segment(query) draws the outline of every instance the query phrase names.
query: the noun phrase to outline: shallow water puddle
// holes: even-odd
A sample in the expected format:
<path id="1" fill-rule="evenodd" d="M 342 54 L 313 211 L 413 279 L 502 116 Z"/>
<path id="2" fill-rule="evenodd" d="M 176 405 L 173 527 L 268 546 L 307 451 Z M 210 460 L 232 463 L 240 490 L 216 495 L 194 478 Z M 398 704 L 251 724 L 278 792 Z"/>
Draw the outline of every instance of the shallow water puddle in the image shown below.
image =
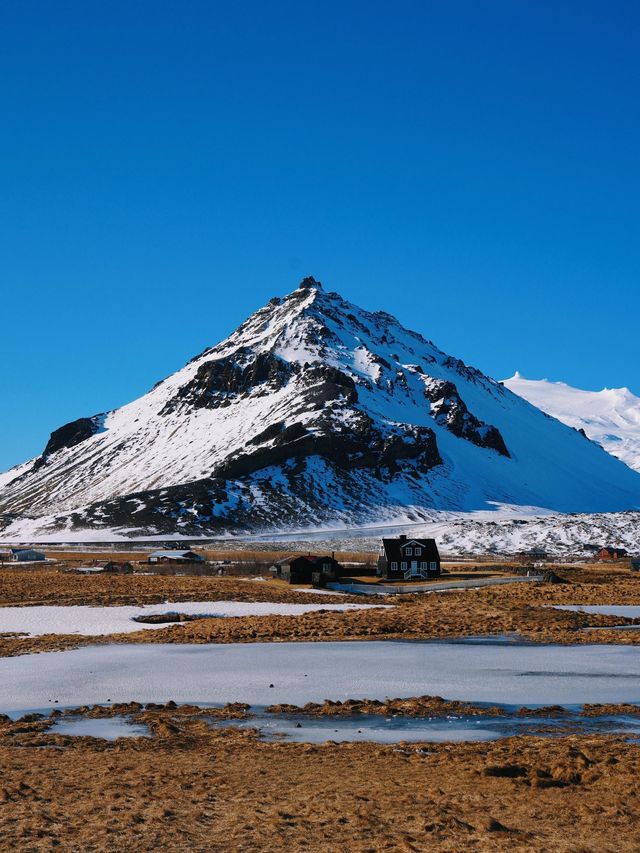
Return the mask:
<path id="1" fill-rule="evenodd" d="M 575 714 L 560 717 L 525 718 L 506 715 L 502 717 L 454 716 L 444 717 L 384 717 L 377 715 L 359 715 L 351 717 L 313 717 L 289 715 L 277 716 L 262 713 L 249 720 L 216 720 L 211 722 L 213 728 L 235 727 L 259 729 L 262 740 L 284 739 L 288 741 L 319 744 L 329 741 L 342 742 L 366 741 L 387 744 L 406 742 L 484 742 L 517 735 L 556 737 L 572 734 L 626 734 L 630 736 L 640 736 L 640 719 L 623 715 L 614 715 L 599 717 L 580 717 Z"/>
<path id="2" fill-rule="evenodd" d="M 113 741 L 119 738 L 144 737 L 150 737 L 151 733 L 145 725 L 135 723 L 125 717 L 112 716 L 105 718 L 77 717 L 58 718 L 48 731 L 53 734 L 69 736 L 88 736 L 109 741 Z"/>

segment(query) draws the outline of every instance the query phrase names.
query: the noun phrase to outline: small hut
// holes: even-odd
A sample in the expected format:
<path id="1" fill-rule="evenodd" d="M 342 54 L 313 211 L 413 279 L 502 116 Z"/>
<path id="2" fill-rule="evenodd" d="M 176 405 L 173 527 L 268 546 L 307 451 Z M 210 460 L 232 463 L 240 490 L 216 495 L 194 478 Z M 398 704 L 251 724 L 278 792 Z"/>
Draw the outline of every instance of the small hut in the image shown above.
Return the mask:
<path id="1" fill-rule="evenodd" d="M 296 555 L 277 560 L 269 570 L 277 577 L 291 584 L 306 584 L 323 585 L 328 581 L 336 580 L 340 574 L 341 566 L 333 556 L 301 555 Z"/>
<path id="2" fill-rule="evenodd" d="M 204 562 L 204 558 L 200 555 L 190 550 L 174 550 L 172 549 L 153 552 L 149 555 L 148 560 L 149 564 L 166 563 L 175 563 L 179 564 L 184 563 L 197 563 Z"/>

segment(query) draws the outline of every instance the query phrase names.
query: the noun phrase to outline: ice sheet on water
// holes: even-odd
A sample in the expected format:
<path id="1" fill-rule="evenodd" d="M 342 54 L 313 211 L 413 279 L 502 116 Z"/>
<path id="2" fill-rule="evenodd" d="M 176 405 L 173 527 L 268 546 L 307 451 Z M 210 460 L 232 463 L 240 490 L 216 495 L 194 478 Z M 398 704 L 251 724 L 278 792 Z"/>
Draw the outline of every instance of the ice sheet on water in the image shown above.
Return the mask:
<path id="1" fill-rule="evenodd" d="M 564 610 L 568 611 L 589 613 L 602 615 L 615 616 L 626 618 L 640 618 L 640 606 L 636 605 L 606 605 L 553 605 L 554 609 Z"/>
<path id="2" fill-rule="evenodd" d="M 134 723 L 123 717 L 96 718 L 76 717 L 70 717 L 57 720 L 49 731 L 53 734 L 71 736 L 87 736 L 112 741 L 122 737 L 150 737 L 150 732 L 145 725 Z"/>
<path id="3" fill-rule="evenodd" d="M 554 717 L 523 717 L 513 713 L 495 717 L 489 716 L 451 715 L 443 717 L 406 717 L 395 715 L 389 717 L 367 714 L 344 717 L 311 717 L 303 715 L 276 715 L 260 712 L 254 718 L 238 720 L 213 720 L 212 725 L 217 728 L 232 726 L 242 728 L 257 728 L 263 740 L 281 739 L 307 743 L 323 743 L 327 741 L 371 741 L 381 743 L 420 742 L 480 742 L 518 735 L 529 735 L 551 737 L 575 733 L 623 733 L 635 736 L 640 735 L 640 722 L 639 718 L 622 715 L 611 715 L 599 717 L 582 717 L 575 712 Z"/>
<path id="4" fill-rule="evenodd" d="M 617 702 L 640 703 L 640 662 L 634 646 L 593 644 L 581 646 L 480 644 L 433 642 L 357 642 L 212 644 L 208 645 L 154 644 L 110 645 L 0 659 L 0 712 L 14 713 L 31 708 L 62 707 L 132 701 L 213 704 L 241 701 L 260 706 L 275 703 L 303 704 L 327 699 L 405 697 L 429 694 L 469 701 L 520 705 L 575 704 Z"/>

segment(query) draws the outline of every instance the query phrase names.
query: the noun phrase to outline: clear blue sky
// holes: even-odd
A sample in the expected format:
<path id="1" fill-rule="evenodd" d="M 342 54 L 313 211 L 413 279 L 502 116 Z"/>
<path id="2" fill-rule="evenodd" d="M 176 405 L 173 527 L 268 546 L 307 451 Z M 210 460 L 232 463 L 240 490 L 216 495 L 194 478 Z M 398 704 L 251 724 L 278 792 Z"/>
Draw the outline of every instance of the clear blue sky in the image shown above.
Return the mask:
<path id="1" fill-rule="evenodd" d="M 108 2 L 22 2 L 3 5 L 0 22 L 0 286 L 2 290 L 0 469 L 41 452 L 51 429 L 78 417 L 113 408 L 141 394 L 206 346 L 218 341 L 273 295 L 287 293 L 308 273 L 363 307 L 388 310 L 447 350 L 500 379 L 513 373 L 562 380 L 590 389 L 623 384 L 640 393 L 638 369 L 640 288 L 640 8 L 636 2 L 370 2 Z"/>

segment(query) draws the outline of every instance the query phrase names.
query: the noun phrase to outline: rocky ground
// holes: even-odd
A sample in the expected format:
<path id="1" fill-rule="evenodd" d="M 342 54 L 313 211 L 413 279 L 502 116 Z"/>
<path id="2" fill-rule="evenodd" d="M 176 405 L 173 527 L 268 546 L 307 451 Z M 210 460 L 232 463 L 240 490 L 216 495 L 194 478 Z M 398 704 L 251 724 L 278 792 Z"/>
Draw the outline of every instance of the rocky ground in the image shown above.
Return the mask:
<path id="1" fill-rule="evenodd" d="M 0 850 L 146 851 L 160 848 L 171 851 L 372 851 L 476 850 L 481 851 L 634 851 L 640 848 L 639 749 L 617 736 L 546 738 L 521 737 L 480 744 L 338 744 L 310 745 L 259 741 L 254 730 L 213 729 L 200 714 L 165 708 L 143 714 L 154 736 L 109 742 L 86 737 L 72 738 L 46 733 L 39 722 L 0 723 Z"/>

